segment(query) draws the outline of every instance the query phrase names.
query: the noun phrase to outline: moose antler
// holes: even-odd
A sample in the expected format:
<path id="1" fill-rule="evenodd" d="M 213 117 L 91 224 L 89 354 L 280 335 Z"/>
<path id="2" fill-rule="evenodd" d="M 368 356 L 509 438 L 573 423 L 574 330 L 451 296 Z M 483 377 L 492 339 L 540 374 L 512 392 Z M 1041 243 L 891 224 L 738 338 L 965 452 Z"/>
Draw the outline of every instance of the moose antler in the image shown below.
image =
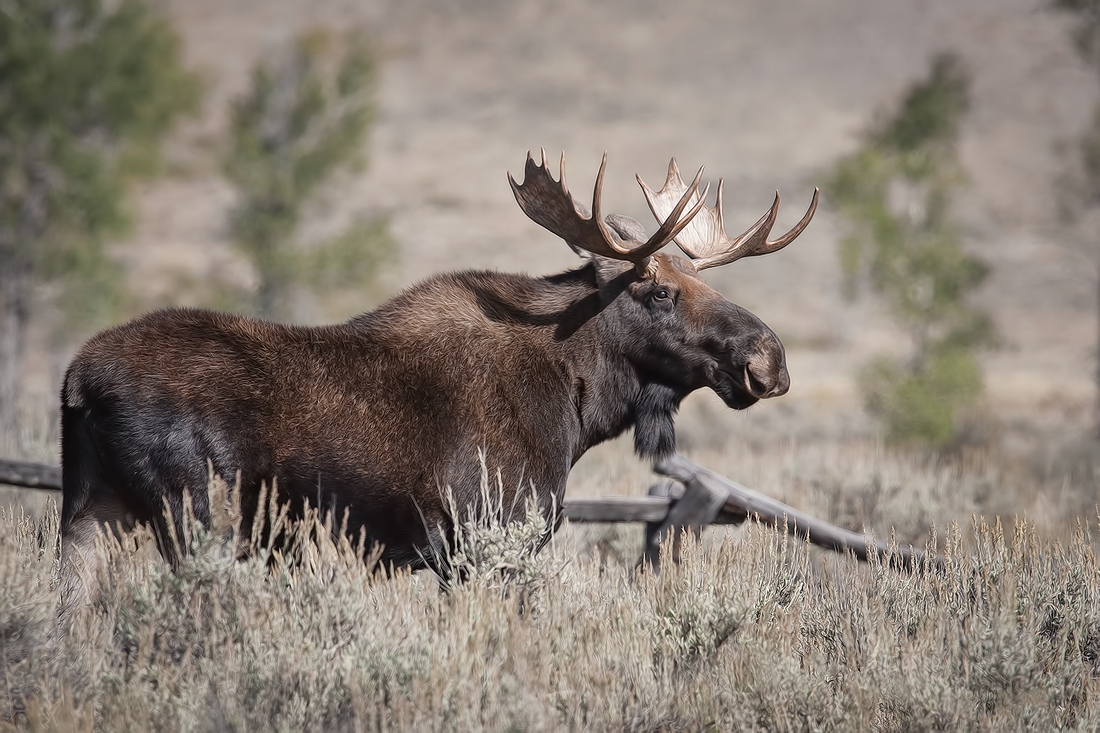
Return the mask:
<path id="1" fill-rule="evenodd" d="M 508 178 L 518 204 L 527 216 L 574 247 L 600 256 L 633 262 L 639 274 L 645 275 L 650 269 L 650 256 L 673 240 L 704 206 L 706 190 L 698 197 L 698 189 L 702 174 L 702 167 L 690 187 L 681 183 L 683 191 L 678 202 L 669 202 L 667 214 L 657 232 L 644 243 L 612 229 L 602 218 L 600 204 L 607 156 L 605 152 L 595 183 L 591 212 L 574 201 L 567 188 L 565 177 L 565 153 L 561 155 L 559 181 L 555 181 L 549 171 L 545 151 L 541 149 L 541 164 L 537 164 L 528 152 L 523 183 L 518 185 L 509 172 Z M 694 196 L 698 199 L 686 215 L 680 217 Z"/>
<path id="2" fill-rule="evenodd" d="M 693 261 L 697 270 L 728 264 L 743 257 L 762 255 L 777 251 L 799 236 L 811 220 L 816 210 L 819 192 L 816 187 L 809 208 L 801 220 L 789 231 L 777 240 L 769 241 L 767 237 L 776 220 L 781 199 L 777 190 L 772 208 L 744 233 L 732 240 L 726 237 L 722 211 L 723 182 L 720 178 L 715 206 L 705 208 L 685 225 L 676 239 L 676 243 Z M 697 196 L 697 183 L 691 187 L 686 186 L 680 176 L 676 161 L 671 159 L 666 180 L 662 189 L 655 193 L 641 179 L 637 178 L 653 214 L 659 220 L 669 211 L 675 198 L 688 195 Z M 705 188 L 699 202 L 692 202 L 696 207 L 706 196 Z"/>

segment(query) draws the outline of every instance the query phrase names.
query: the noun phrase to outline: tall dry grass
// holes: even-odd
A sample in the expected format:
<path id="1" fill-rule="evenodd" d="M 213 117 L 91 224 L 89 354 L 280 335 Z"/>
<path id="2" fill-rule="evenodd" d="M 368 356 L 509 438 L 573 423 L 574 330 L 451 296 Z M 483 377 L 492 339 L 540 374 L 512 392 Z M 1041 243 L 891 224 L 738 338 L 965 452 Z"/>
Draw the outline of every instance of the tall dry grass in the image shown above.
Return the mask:
<path id="1" fill-rule="evenodd" d="M 0 517 L 0 701 L 4 726 L 40 730 L 194 730 L 561 729 L 1035 730 L 1100 728 L 1100 575 L 1091 532 L 1096 512 L 1053 533 L 1053 524 L 972 520 L 943 524 L 930 536 L 922 518 L 896 536 L 931 539 L 948 564 L 946 574 L 907 575 L 813 551 L 758 526 L 711 530 L 683 548 L 683 562 L 655 577 L 633 570 L 639 527 L 608 532 L 568 527 L 538 555 L 546 521 L 533 511 L 520 523 L 475 521 L 450 559 L 462 581 L 443 589 L 432 574 L 380 573 L 363 550 L 315 517 L 287 526 L 283 545 L 267 547 L 238 527 L 231 502 L 209 530 L 191 524 L 183 541 L 191 550 L 177 571 L 167 568 L 147 531 L 104 540 L 100 600 L 76 613 L 66 634 L 58 634 L 54 583 L 57 516 L 52 508 L 36 519 L 6 510 Z M 941 518 L 985 504 L 976 488 L 995 489 L 1008 470 L 993 460 L 965 459 L 956 464 L 883 452 L 873 444 L 860 451 L 792 451 L 787 460 L 754 465 L 746 453 L 735 461 L 761 489 L 784 486 L 834 520 L 848 512 L 877 519 L 886 533 L 901 513 L 926 504 L 929 515 Z M 603 469 L 597 464 L 582 471 L 596 484 Z M 916 498 L 898 498 L 895 481 Z"/>

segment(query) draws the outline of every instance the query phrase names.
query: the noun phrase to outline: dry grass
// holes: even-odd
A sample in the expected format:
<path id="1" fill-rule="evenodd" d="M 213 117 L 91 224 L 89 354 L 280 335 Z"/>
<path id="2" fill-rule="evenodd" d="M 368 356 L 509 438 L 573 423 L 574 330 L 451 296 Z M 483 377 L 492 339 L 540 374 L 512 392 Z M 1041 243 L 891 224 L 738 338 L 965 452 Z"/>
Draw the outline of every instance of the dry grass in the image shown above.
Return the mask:
<path id="1" fill-rule="evenodd" d="M 1097 729 L 1100 725 L 1100 574 L 1091 535 L 1058 511 L 1041 521 L 943 523 L 933 539 L 949 563 L 946 575 L 909 576 L 808 550 L 760 527 L 710 531 L 684 549 L 684 563 L 653 577 L 632 570 L 641 529 L 566 528 L 542 553 L 532 555 L 547 525 L 536 513 L 522 523 L 479 522 L 452 558 L 464 580 L 443 591 L 430 573 L 382 575 L 352 542 L 330 540 L 331 528 L 314 519 L 286 528 L 290 539 L 281 550 L 260 548 L 235 529 L 231 505 L 210 531 L 194 526 L 183 540 L 192 551 L 177 573 L 166 568 L 144 532 L 104 543 L 103 595 L 96 606 L 78 611 L 67 635 L 56 634 L 56 510 L 33 519 L 9 511 L 0 516 L 0 698 L 5 716 L 0 728 L 160 730 L 302 729 L 785 729 L 816 730 Z M 741 478 L 833 520 L 868 521 L 906 540 L 927 538 L 928 521 L 988 508 L 997 489 L 1012 490 L 1012 471 L 991 458 L 940 460 L 887 453 L 872 444 L 840 450 L 789 447 L 732 456 Z M 589 482 L 606 475 L 598 463 L 581 472 Z M 1066 493 L 1084 496 L 1085 488 L 1066 485 Z M 709 464 L 729 472 L 716 453 Z"/>

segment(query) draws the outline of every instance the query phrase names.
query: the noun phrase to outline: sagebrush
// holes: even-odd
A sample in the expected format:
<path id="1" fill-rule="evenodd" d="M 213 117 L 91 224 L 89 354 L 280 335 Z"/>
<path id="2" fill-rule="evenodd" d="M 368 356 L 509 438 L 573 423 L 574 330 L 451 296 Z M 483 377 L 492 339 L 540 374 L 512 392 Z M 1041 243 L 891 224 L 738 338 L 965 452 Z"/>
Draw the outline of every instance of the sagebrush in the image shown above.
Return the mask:
<path id="1" fill-rule="evenodd" d="M 567 528 L 537 556 L 547 519 L 529 507 L 526 521 L 502 525 L 494 513 L 467 521 L 454 562 L 463 581 L 442 586 L 432 574 L 386 573 L 365 549 L 316 516 L 282 525 L 282 543 L 265 543 L 238 527 L 231 502 L 215 501 L 226 508 L 209 529 L 189 523 L 183 539 L 191 551 L 175 572 L 161 560 L 147 531 L 105 540 L 101 600 L 75 614 L 67 634 L 57 634 L 55 574 L 56 510 L 35 521 L 7 510 L 0 517 L 0 649 L 4 727 L 37 729 L 315 730 L 324 729 L 692 729 L 909 730 L 1097 728 L 1100 723 L 1100 574 L 1087 521 L 1052 540 L 1022 519 L 1013 524 L 975 520 L 928 533 L 930 548 L 946 557 L 947 573 L 910 575 L 814 551 L 758 526 L 709 532 L 684 546 L 681 566 L 667 564 L 659 577 L 635 570 L 628 551 L 620 563 Z"/>

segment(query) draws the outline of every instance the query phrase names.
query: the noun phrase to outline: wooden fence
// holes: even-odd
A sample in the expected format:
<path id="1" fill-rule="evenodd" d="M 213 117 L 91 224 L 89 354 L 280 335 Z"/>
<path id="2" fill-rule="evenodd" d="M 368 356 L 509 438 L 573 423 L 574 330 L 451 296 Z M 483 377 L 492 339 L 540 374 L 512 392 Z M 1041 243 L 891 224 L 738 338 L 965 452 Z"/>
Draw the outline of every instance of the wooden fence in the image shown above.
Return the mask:
<path id="1" fill-rule="evenodd" d="M 569 521 L 600 523 L 644 522 L 646 526 L 645 553 L 640 561 L 659 571 L 659 544 L 665 541 L 672 541 L 672 558 L 678 559 L 680 539 L 684 530 L 697 532 L 710 524 L 738 524 L 750 518 L 776 527 L 811 543 L 836 552 L 849 552 L 863 562 L 874 556 L 897 568 L 918 571 L 942 568 L 942 558 L 926 558 L 922 551 L 908 546 L 891 547 L 880 541 L 871 542 L 866 536 L 825 522 L 704 468 L 677 453 L 655 465 L 655 472 L 670 479 L 652 486 L 647 497 L 616 496 L 566 499 L 563 506 L 564 515 Z M 0 484 L 38 490 L 61 491 L 61 471 L 59 467 L 35 463 L 0 459 Z"/>

